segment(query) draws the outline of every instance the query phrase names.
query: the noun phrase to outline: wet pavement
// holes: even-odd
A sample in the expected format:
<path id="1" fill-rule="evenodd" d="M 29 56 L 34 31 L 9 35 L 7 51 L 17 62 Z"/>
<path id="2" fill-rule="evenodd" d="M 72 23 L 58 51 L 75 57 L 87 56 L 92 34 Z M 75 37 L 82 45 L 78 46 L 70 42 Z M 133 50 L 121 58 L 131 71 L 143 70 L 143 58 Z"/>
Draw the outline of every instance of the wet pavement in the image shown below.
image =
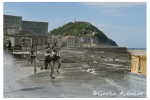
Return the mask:
<path id="1" fill-rule="evenodd" d="M 33 73 L 33 66 L 25 59 L 20 59 L 14 58 L 9 52 L 4 52 L 4 98 L 129 98 L 127 97 L 136 98 L 146 97 L 146 78 L 129 75 L 125 73 L 125 69 L 127 69 L 128 59 L 126 54 L 121 53 L 121 54 L 110 52 L 100 51 L 96 52 L 92 52 L 87 50 L 77 49 L 66 49 L 66 48 L 61 50 L 62 66 L 60 70 L 60 74 L 55 73 L 54 75 L 57 79 L 50 79 L 49 74 L 50 76 L 50 70 L 40 70 L 41 65 L 42 67 L 43 62 L 37 60 L 37 73 L 35 76 Z M 57 67 L 55 65 L 55 70 Z"/>

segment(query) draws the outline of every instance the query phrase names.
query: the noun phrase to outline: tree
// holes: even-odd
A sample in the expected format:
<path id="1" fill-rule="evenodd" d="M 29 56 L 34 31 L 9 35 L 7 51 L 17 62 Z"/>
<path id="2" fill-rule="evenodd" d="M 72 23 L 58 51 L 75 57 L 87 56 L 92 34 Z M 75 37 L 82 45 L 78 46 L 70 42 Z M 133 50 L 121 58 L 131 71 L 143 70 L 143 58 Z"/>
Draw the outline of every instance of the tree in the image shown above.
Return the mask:
<path id="1" fill-rule="evenodd" d="M 96 36 L 99 42 L 102 43 L 108 44 L 112 45 L 117 46 L 117 45 L 114 41 L 110 39 L 100 30 L 96 27 L 91 24 L 92 23 L 87 22 L 79 21 L 81 22 L 77 21 L 79 22 L 73 22 L 75 23 L 71 22 L 67 23 L 60 27 L 56 29 L 53 29 L 53 30 L 49 32 L 49 34 L 56 35 L 60 35 L 64 36 L 68 35 L 75 36 L 89 36 L 87 37 L 92 38 Z M 93 34 L 91 33 L 96 32 L 98 33 L 94 36 L 93 35 Z"/>

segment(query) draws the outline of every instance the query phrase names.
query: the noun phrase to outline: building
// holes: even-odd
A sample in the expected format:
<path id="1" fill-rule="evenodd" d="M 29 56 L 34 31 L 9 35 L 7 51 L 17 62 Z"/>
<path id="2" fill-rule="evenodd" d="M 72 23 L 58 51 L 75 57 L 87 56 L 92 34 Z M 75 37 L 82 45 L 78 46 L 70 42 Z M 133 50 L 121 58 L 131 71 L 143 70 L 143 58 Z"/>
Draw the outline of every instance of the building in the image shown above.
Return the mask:
<path id="1" fill-rule="evenodd" d="M 76 36 L 66 36 L 67 46 L 70 47 L 76 47 L 80 46 L 80 38 Z"/>
<path id="2" fill-rule="evenodd" d="M 18 16 L 4 15 L 4 26 L 3 24 L 4 28 L 4 35 L 18 34 L 19 34 L 19 33 L 22 29 L 22 17 Z"/>
<path id="3" fill-rule="evenodd" d="M 90 37 L 86 36 L 80 38 L 81 44 L 81 46 L 86 47 L 90 47 L 91 45 L 91 43 L 92 39 Z"/>
<path id="4" fill-rule="evenodd" d="M 48 44 L 48 23 L 46 22 L 42 22 L 28 21 L 24 21 L 23 22 L 22 17 L 18 16 L 6 15 L 4 15 L 4 33 L 5 41 L 4 39 L 5 44 L 4 45 L 8 44 L 9 43 L 13 49 L 17 47 L 22 47 L 22 49 L 28 49 L 32 47 L 33 46 L 37 46 L 35 47 L 39 48 L 43 47 Z"/>
<path id="5" fill-rule="evenodd" d="M 129 71 L 130 71 L 135 74 L 141 74 L 145 76 L 146 76 L 147 72 L 147 65 L 146 67 L 147 61 L 146 63 L 147 59 L 146 52 L 145 50 L 129 50 L 131 51 L 127 51 L 131 53 L 131 60 L 130 58 L 131 62 L 131 65 L 129 67 Z"/>
<path id="6" fill-rule="evenodd" d="M 66 36 L 65 38 L 66 42 L 66 46 L 71 47 L 82 47 L 80 46 L 85 47 L 90 47 L 91 45 L 92 39 L 86 36 L 82 37 L 74 36 Z"/>
<path id="7" fill-rule="evenodd" d="M 28 33 L 42 35 L 47 34 L 48 30 L 48 23 L 46 22 L 41 22 L 27 21 L 22 21 L 22 29 L 24 32 L 28 32 Z"/>

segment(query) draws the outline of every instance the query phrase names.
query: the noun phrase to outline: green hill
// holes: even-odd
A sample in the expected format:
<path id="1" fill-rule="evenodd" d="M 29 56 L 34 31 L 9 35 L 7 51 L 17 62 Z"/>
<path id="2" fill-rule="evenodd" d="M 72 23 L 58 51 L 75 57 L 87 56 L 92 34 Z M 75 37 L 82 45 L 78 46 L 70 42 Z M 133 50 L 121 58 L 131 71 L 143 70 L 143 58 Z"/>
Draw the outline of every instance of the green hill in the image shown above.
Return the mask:
<path id="1" fill-rule="evenodd" d="M 96 27 L 91 24 L 92 23 L 86 22 L 70 22 L 66 24 L 65 24 L 62 26 L 56 29 L 53 29 L 53 30 L 49 32 L 49 34 L 54 35 L 60 35 L 65 36 L 69 35 L 76 36 L 87 36 L 91 38 L 93 38 L 94 36 L 92 34 L 94 32 L 98 33 L 97 34 L 96 33 L 95 38 L 98 44 L 106 45 L 117 46 L 116 42 L 115 42 L 107 37 L 103 32 Z"/>

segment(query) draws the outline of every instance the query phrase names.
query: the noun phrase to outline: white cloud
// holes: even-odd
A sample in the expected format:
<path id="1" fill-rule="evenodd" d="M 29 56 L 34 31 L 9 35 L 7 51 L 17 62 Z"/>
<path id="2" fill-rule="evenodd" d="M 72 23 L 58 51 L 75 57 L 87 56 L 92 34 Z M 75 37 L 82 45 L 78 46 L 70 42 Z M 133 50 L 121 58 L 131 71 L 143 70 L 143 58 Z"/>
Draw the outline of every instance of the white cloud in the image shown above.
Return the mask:
<path id="1" fill-rule="evenodd" d="M 103 15 L 110 16 L 133 16 L 133 14 L 128 14 L 123 11 L 120 11 L 119 8 L 130 7 L 132 7 L 142 5 L 147 3 L 144 2 L 83 2 L 85 3 L 80 3 L 84 5 L 94 6 L 99 8 L 103 8 L 101 9 L 100 10 L 102 14 L 103 12 Z"/>
<path id="2" fill-rule="evenodd" d="M 114 8 L 127 7 L 139 6 L 140 5 L 147 4 L 144 2 L 85 2 L 80 4 L 93 6 L 99 7 L 108 8 Z"/>
<path id="3" fill-rule="evenodd" d="M 129 16 L 126 14 L 124 14 L 117 11 L 113 9 L 105 9 L 101 11 L 103 13 L 108 16 Z"/>
<path id="4" fill-rule="evenodd" d="M 15 10 L 13 9 L 8 9 L 3 11 L 7 12 L 15 12 Z"/>

